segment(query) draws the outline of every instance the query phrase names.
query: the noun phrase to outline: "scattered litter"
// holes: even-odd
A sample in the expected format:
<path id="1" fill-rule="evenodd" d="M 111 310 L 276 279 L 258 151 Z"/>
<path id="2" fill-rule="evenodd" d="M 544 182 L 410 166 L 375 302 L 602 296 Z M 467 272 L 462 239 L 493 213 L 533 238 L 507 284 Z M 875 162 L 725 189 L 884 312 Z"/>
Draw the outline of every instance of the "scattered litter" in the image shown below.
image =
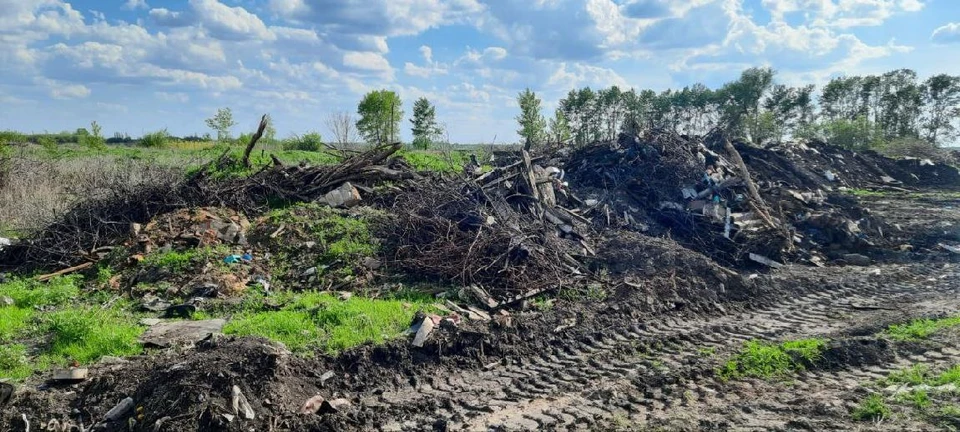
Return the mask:
<path id="1" fill-rule="evenodd" d="M 832 182 L 836 181 L 837 177 L 836 176 L 832 171 L 828 170 L 824 172 L 824 174 L 825 178 L 829 181 Z"/>
<path id="2" fill-rule="evenodd" d="M 12 241 L 10 239 L 6 238 L 0 237 L 0 249 L 1 251 L 4 247 L 12 245 Z"/>
<path id="3" fill-rule="evenodd" d="M 157 312 L 162 312 L 167 310 L 172 304 L 152 294 L 147 294 L 143 296 L 141 303 L 141 308 L 148 311 Z"/>
<path id="4" fill-rule="evenodd" d="M 240 255 L 233 254 L 235 255 L 230 255 L 224 258 L 223 262 L 227 264 L 232 264 L 237 263 L 242 261 L 243 257 Z"/>
<path id="5" fill-rule="evenodd" d="M 328 400 L 323 401 L 318 412 L 320 414 L 326 414 L 337 413 L 343 410 L 343 409 L 352 405 L 350 401 L 346 399 L 342 398 L 332 400 L 326 401 Z"/>
<path id="6" fill-rule="evenodd" d="M 232 388 L 232 405 L 234 413 L 238 415 L 242 415 L 243 418 L 250 420 L 255 419 L 255 413 L 244 394 L 242 393 L 240 388 L 235 384 Z"/>
<path id="7" fill-rule="evenodd" d="M 325 400 L 321 395 L 316 395 L 306 400 L 301 409 L 300 414 L 308 415 L 317 413 L 320 410 L 321 406 Z"/>
<path id="8" fill-rule="evenodd" d="M 127 397 L 120 402 L 115 406 L 109 410 L 106 414 L 104 418 L 104 422 L 110 422 L 119 420 L 134 408 L 134 401 L 131 397 Z"/>
<path id="9" fill-rule="evenodd" d="M 436 322 L 434 320 L 435 317 L 439 323 L 439 317 L 434 315 L 427 315 L 422 321 L 418 329 L 412 342 L 412 345 L 416 347 L 422 347 L 435 327 Z"/>
<path id="10" fill-rule="evenodd" d="M 944 249 L 952 253 L 956 254 L 960 254 L 960 246 L 954 246 L 941 243 L 939 243 L 939 246 Z"/>
<path id="11" fill-rule="evenodd" d="M 323 383 L 332 378 L 336 375 L 333 371 L 328 371 L 326 372 L 320 376 L 320 382 Z"/>
<path id="12" fill-rule="evenodd" d="M 754 253 L 749 253 L 749 257 L 752 261 L 774 268 L 778 268 L 783 267 L 783 264 L 772 260 L 768 258 Z"/>
<path id="13" fill-rule="evenodd" d="M 361 198 L 358 190 L 349 182 L 345 182 L 339 187 L 329 192 L 317 201 L 327 204 L 332 207 L 339 208 L 347 208 L 355 206 L 361 202 Z"/>

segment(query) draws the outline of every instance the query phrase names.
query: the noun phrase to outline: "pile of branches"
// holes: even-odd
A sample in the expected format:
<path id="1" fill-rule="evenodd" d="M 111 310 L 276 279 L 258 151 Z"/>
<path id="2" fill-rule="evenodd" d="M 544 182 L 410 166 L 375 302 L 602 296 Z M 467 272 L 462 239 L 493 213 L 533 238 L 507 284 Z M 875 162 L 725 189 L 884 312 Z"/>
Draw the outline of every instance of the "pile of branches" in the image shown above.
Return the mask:
<path id="1" fill-rule="evenodd" d="M 414 175 L 403 168 L 402 164 L 381 165 L 402 146 L 398 143 L 382 146 L 348 157 L 339 164 L 327 166 L 286 166 L 275 158 L 273 164 L 265 166 L 251 175 L 225 179 L 214 174 L 247 164 L 225 154 L 185 178 L 181 174 L 157 178 L 153 181 L 131 184 L 120 178 L 102 185 L 102 193 L 77 202 L 62 215 L 33 235 L 0 251 L 0 267 L 24 271 L 43 270 L 88 265 L 101 259 L 130 236 L 131 224 L 146 223 L 158 215 L 183 208 L 215 206 L 229 207 L 251 216 L 263 211 L 272 203 L 281 202 L 293 203 L 311 201 L 348 182 L 372 184 L 378 181 L 410 178 Z"/>
<path id="2" fill-rule="evenodd" d="M 442 182 L 399 195 L 394 204 L 394 217 L 384 226 L 387 249 L 392 266 L 423 278 L 466 286 L 475 286 L 488 295 L 487 304 L 505 304 L 532 297 L 546 291 L 578 286 L 590 276 L 579 258 L 592 252 L 583 233 L 585 224 L 549 197 L 554 189 L 549 179 L 537 174 L 543 169 L 532 164 L 529 155 L 524 154 L 524 160 L 478 177 Z"/>

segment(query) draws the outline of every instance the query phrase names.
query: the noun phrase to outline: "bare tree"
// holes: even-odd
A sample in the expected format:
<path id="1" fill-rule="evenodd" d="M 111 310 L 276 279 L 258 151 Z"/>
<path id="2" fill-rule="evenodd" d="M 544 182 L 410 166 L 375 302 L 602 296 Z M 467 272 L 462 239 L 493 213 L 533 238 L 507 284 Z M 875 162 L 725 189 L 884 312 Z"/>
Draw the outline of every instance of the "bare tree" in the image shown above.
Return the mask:
<path id="1" fill-rule="evenodd" d="M 344 111 L 336 111 L 328 114 L 324 122 L 326 126 L 330 131 L 339 150 L 344 150 L 350 144 L 357 141 L 357 132 L 355 128 L 355 121 L 354 117 L 350 112 Z"/>

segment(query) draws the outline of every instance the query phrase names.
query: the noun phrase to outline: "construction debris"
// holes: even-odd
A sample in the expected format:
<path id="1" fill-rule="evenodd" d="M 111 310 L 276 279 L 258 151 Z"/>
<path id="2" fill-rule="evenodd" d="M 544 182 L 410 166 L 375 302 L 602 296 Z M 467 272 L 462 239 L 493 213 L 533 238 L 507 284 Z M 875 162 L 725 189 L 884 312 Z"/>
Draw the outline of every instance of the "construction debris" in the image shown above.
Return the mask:
<path id="1" fill-rule="evenodd" d="M 231 390 L 232 398 L 232 405 L 234 414 L 242 416 L 245 419 L 251 420 L 255 418 L 255 413 L 246 397 L 238 386 L 234 385 Z"/>
<path id="2" fill-rule="evenodd" d="M 82 381 L 86 379 L 88 375 L 88 368 L 71 368 L 69 369 L 60 369 L 54 371 L 51 379 L 54 381 L 69 383 L 74 383 Z"/>
<path id="3" fill-rule="evenodd" d="M 220 333 L 226 322 L 224 319 L 211 319 L 210 320 L 188 321 L 161 322 L 150 327 L 139 339 L 141 343 L 158 347 L 167 347 L 184 344 L 193 344 L 202 340 L 214 333 Z"/>

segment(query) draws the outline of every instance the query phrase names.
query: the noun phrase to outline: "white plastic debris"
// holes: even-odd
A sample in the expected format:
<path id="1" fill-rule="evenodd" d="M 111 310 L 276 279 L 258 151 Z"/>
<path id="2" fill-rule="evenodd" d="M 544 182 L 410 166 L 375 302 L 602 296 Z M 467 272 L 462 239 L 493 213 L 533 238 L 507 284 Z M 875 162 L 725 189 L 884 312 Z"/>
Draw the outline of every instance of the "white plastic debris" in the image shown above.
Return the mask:
<path id="1" fill-rule="evenodd" d="M 824 172 L 824 176 L 826 177 L 828 181 L 832 182 L 836 181 L 836 176 L 832 171 L 828 170 Z"/>

